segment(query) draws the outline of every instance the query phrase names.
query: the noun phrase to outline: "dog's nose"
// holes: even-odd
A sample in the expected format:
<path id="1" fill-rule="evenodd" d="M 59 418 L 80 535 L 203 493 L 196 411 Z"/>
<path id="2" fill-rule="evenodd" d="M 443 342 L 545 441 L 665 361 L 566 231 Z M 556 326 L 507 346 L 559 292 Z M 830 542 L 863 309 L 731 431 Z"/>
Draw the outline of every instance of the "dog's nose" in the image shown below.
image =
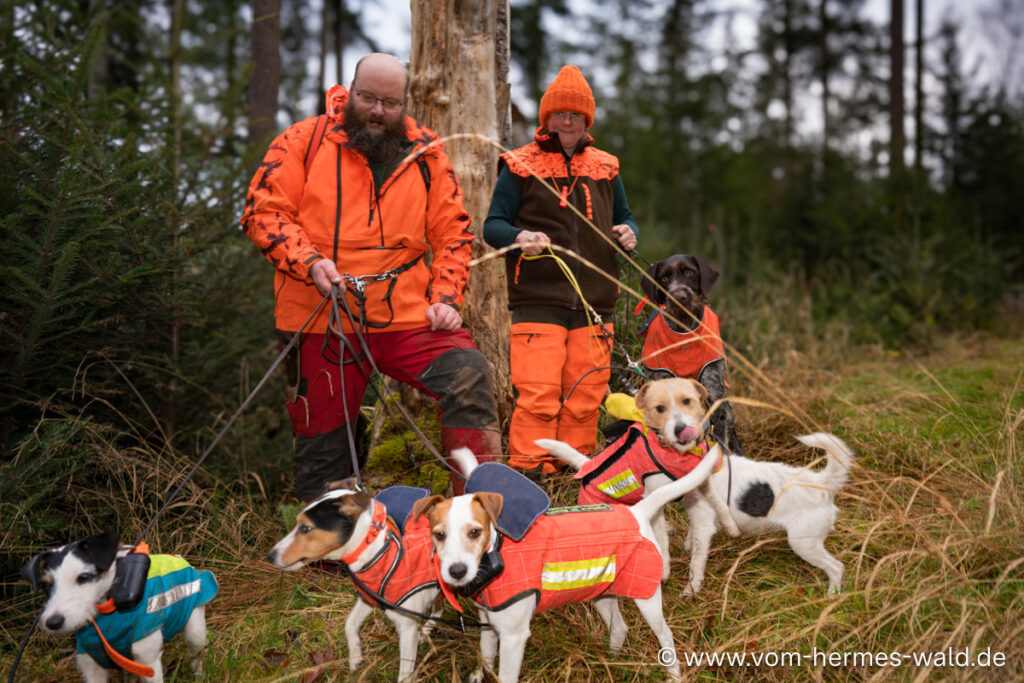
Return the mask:
<path id="1" fill-rule="evenodd" d="M 276 565 L 276 549 L 271 549 L 267 554 L 267 561 L 271 564 Z"/>
<path id="2" fill-rule="evenodd" d="M 676 437 L 679 443 L 681 444 L 696 440 L 698 436 L 698 433 L 695 427 L 687 425 L 685 426 L 680 426 L 676 428 Z"/>
<path id="3" fill-rule="evenodd" d="M 469 568 L 463 563 L 457 563 L 449 566 L 449 573 L 452 578 L 457 579 L 461 579 L 465 577 Z"/>
<path id="4" fill-rule="evenodd" d="M 59 630 L 63 625 L 65 621 L 63 615 L 55 614 L 47 619 L 45 622 L 47 629 L 54 631 Z"/>

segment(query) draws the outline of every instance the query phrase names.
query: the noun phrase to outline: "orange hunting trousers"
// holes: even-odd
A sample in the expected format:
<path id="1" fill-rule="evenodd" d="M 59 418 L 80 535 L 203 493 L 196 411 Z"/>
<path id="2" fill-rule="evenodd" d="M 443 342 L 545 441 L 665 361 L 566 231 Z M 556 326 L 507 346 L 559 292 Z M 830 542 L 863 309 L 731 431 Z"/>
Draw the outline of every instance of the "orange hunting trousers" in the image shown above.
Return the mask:
<path id="1" fill-rule="evenodd" d="M 542 466 L 544 473 L 552 473 L 565 465 L 534 444 L 534 439 L 545 438 L 563 441 L 584 454 L 592 453 L 596 448 L 597 425 L 600 405 L 606 393 L 610 375 L 611 338 L 598 326 L 586 326 L 570 329 L 558 324 L 533 322 L 518 322 L 511 325 L 510 365 L 511 380 L 517 394 L 509 435 L 509 465 L 521 470 Z M 605 323 L 609 334 L 613 333 L 613 325 Z"/>

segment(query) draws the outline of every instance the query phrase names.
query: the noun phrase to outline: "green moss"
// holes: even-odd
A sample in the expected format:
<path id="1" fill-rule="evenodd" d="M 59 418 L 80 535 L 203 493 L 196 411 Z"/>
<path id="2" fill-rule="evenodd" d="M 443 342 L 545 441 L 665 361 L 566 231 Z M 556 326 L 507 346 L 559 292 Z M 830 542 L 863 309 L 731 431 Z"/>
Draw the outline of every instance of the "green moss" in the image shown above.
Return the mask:
<path id="1" fill-rule="evenodd" d="M 367 460 L 364 475 L 367 485 L 374 490 L 397 484 L 427 488 L 432 493 L 443 494 L 448 487 L 450 479 L 449 471 L 441 465 L 394 405 L 393 400 L 388 398 L 387 421 L 383 427 L 377 442 Z M 416 426 L 431 443 L 437 452 L 441 452 L 440 427 L 436 411 L 429 409 L 416 419 Z"/>

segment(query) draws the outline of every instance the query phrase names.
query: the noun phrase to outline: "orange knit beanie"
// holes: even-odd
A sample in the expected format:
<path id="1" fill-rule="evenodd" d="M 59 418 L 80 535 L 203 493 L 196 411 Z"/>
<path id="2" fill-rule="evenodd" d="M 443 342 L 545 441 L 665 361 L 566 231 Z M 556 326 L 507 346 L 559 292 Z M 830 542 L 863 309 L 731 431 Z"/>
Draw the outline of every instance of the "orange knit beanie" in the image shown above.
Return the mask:
<path id="1" fill-rule="evenodd" d="M 578 67 L 568 65 L 562 67 L 558 75 L 546 90 L 540 101 L 539 116 L 539 121 L 542 126 L 546 126 L 550 115 L 555 112 L 564 111 L 578 112 L 585 115 L 587 129 L 593 124 L 595 108 L 595 101 L 590 87 Z"/>

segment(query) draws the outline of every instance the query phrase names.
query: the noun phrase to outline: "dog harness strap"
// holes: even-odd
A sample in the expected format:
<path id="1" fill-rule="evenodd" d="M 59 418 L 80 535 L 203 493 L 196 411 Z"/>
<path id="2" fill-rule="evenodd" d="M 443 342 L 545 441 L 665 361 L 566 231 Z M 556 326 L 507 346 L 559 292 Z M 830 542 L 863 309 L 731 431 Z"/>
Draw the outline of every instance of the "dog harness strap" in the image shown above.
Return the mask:
<path id="1" fill-rule="evenodd" d="M 155 673 L 152 668 L 130 659 L 117 652 L 107 641 L 95 620 L 93 618 L 91 622 L 97 633 L 107 655 L 118 667 L 136 676 L 147 678 L 152 678 Z"/>
<path id="2" fill-rule="evenodd" d="M 386 508 L 375 500 L 373 501 L 374 509 L 370 526 L 366 535 L 357 547 L 350 553 L 340 560 L 346 565 L 350 565 L 357 561 L 360 555 L 365 551 L 368 546 L 374 542 L 382 531 L 386 528 L 387 520 L 387 515 Z"/>

